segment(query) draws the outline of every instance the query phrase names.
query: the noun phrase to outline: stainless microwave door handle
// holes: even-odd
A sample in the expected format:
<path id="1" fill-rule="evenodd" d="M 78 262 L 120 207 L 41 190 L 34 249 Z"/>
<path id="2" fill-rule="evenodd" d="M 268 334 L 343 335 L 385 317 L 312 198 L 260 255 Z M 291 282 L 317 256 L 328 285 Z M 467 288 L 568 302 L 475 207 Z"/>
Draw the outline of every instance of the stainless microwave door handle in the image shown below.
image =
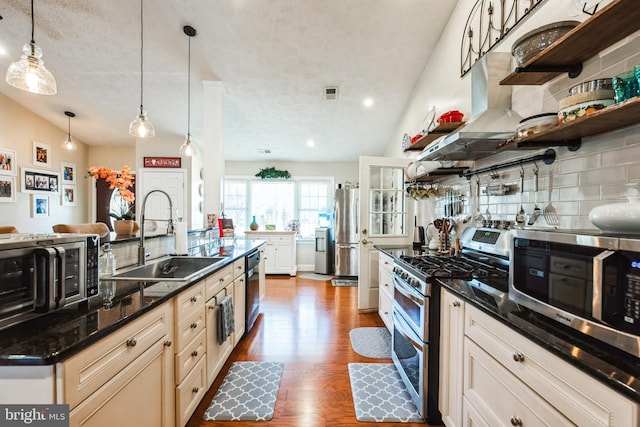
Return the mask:
<path id="1" fill-rule="evenodd" d="M 615 254 L 615 251 L 606 250 L 595 256 L 593 260 L 593 285 L 592 308 L 592 315 L 594 319 L 602 321 L 602 307 L 604 272 L 604 261 L 611 256 Z"/>
<path id="2" fill-rule="evenodd" d="M 416 296 L 405 288 L 405 287 L 400 280 L 396 277 L 393 278 L 395 284 L 394 289 L 417 304 L 421 306 L 425 306 L 425 300 Z"/>
<path id="3" fill-rule="evenodd" d="M 55 297 L 57 307 L 63 307 L 66 302 L 66 250 L 62 247 L 56 247 L 57 256 L 56 259 L 57 264 L 57 268 L 56 299 Z"/>
<path id="4" fill-rule="evenodd" d="M 34 249 L 35 265 L 35 290 L 34 292 L 36 301 L 35 306 L 35 311 L 40 312 L 46 312 L 56 308 L 56 304 L 54 290 L 52 284 L 55 283 L 55 272 L 53 266 L 55 264 L 56 252 L 53 248 L 44 247 Z"/>

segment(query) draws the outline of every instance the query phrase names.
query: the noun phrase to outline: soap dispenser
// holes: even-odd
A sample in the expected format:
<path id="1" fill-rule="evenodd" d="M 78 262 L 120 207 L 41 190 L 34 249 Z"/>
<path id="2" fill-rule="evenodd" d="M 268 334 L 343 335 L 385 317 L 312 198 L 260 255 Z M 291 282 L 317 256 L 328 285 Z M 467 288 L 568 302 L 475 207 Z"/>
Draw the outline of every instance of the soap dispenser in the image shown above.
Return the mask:
<path id="1" fill-rule="evenodd" d="M 116 271 L 116 258 L 111 249 L 110 243 L 105 243 L 103 246 L 103 252 L 100 257 L 99 264 L 99 272 L 100 278 L 105 278 L 110 277 L 114 275 Z"/>

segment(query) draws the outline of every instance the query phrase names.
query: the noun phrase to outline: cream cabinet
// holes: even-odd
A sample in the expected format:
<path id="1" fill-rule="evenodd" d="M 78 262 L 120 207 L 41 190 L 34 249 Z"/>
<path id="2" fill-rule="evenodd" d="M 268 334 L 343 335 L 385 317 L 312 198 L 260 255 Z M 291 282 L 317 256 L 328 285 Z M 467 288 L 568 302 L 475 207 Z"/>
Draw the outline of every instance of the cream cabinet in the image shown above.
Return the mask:
<path id="1" fill-rule="evenodd" d="M 379 277 L 379 299 L 378 312 L 385 325 L 389 331 L 393 331 L 393 318 L 392 314 L 393 292 L 394 287 L 393 280 L 393 258 L 385 253 L 380 252 L 379 257 L 379 267 L 378 271 Z"/>
<path id="2" fill-rule="evenodd" d="M 233 294 L 234 320 L 235 330 L 233 336 L 234 346 L 238 344 L 238 343 L 244 335 L 245 331 L 246 295 L 245 259 L 244 257 L 234 262 L 234 269 Z"/>
<path id="3" fill-rule="evenodd" d="M 265 253 L 265 247 L 261 246 L 259 250 L 260 254 L 259 271 L 259 297 L 261 301 L 264 298 L 266 289 L 266 279 L 265 268 L 266 264 Z"/>
<path id="4" fill-rule="evenodd" d="M 463 354 L 465 301 L 443 288 L 441 288 L 440 336 L 439 409 L 442 415 L 442 421 L 448 427 L 460 427 L 462 423 L 463 389 Z"/>
<path id="5" fill-rule="evenodd" d="M 172 343 L 173 337 L 173 302 L 167 302 L 89 347 L 60 364 L 58 373 L 62 396 L 60 402 L 70 404 L 70 426 L 104 426 L 116 424 L 122 427 L 148 425 L 171 427 L 175 425 L 174 386 L 174 369 Z"/>
<path id="6" fill-rule="evenodd" d="M 186 424 L 203 397 L 207 390 L 206 367 L 206 316 L 205 312 L 206 278 L 174 297 L 175 313 L 175 344 L 174 348 L 175 354 L 175 425 L 180 427 Z"/>
<path id="7" fill-rule="evenodd" d="M 246 238 L 252 240 L 262 240 L 266 241 L 265 250 L 265 274 L 287 274 L 291 276 L 295 276 L 297 272 L 296 255 L 296 232 L 280 231 L 275 231 L 271 232 L 265 231 L 256 232 L 250 231 L 245 231 Z"/>
<path id="8" fill-rule="evenodd" d="M 621 426 L 638 427 L 640 417 L 640 405 L 623 396 L 471 305 L 466 303 L 465 311 L 464 371 L 463 390 L 464 397 L 462 425 L 468 427 L 483 424 L 472 420 L 482 418 L 484 424 L 491 426 L 527 426 L 548 425 L 552 426 L 577 425 L 584 427 Z"/>

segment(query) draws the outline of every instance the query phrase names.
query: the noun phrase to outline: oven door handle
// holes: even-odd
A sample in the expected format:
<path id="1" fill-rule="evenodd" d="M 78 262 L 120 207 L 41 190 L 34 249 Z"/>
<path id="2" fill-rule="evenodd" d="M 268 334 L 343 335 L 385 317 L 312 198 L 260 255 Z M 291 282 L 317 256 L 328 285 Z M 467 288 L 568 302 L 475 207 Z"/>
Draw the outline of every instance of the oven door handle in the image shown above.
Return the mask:
<path id="1" fill-rule="evenodd" d="M 396 311 L 394 318 L 394 326 L 409 343 L 414 347 L 420 349 L 425 345 L 422 343 L 420 343 L 412 337 L 410 332 L 408 332 L 407 327 L 405 327 L 406 322 L 402 319 L 400 315 Z"/>
<path id="2" fill-rule="evenodd" d="M 393 279 L 395 284 L 394 288 L 403 295 L 421 306 L 425 306 L 425 299 L 417 296 L 406 287 L 395 275 Z"/>
<path id="3" fill-rule="evenodd" d="M 55 272 L 56 252 L 53 248 L 47 247 L 43 247 L 34 249 L 35 279 L 35 293 L 36 297 L 35 308 L 35 312 L 47 312 L 56 308 L 54 284 L 56 279 Z"/>
<path id="4" fill-rule="evenodd" d="M 604 271 L 604 263 L 606 259 L 615 254 L 615 251 L 606 250 L 597 255 L 593 259 L 593 285 L 592 308 L 592 314 L 593 318 L 602 322 L 603 283 Z"/>
<path id="5" fill-rule="evenodd" d="M 64 247 L 57 246 L 55 249 L 57 253 L 56 260 L 57 264 L 56 291 L 55 301 L 58 308 L 64 306 L 66 302 L 66 252 Z"/>

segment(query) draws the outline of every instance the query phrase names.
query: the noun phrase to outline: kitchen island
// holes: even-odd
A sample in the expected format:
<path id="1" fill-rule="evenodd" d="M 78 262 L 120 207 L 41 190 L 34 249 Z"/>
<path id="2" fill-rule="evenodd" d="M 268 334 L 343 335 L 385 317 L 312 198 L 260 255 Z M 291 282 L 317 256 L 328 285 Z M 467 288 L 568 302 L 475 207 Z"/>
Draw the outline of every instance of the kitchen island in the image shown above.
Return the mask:
<path id="1" fill-rule="evenodd" d="M 237 240 L 233 246 L 215 248 L 218 256 L 224 256 L 208 274 L 191 282 L 167 282 L 115 281 L 116 291 L 112 303 L 107 306 L 99 295 L 0 331 L 0 402 L 20 404 L 70 404 L 71 425 L 79 425 L 108 418 L 114 408 L 138 425 L 184 425 L 244 332 L 245 270 L 245 257 L 264 245 L 264 241 Z M 235 314 L 236 330 L 219 345 L 216 338 L 216 317 L 221 299 L 227 296 L 236 301 Z"/>
<path id="2" fill-rule="evenodd" d="M 635 359 L 626 353 L 588 337 L 577 334 L 572 330 L 522 307 L 507 299 L 499 300 L 468 285 L 465 280 L 450 279 L 434 280 L 432 292 L 441 293 L 440 342 L 440 408 L 446 425 L 463 425 L 462 420 L 483 420 L 490 425 L 509 425 L 508 411 L 515 425 L 536 425 L 551 420 L 550 425 L 640 425 L 640 367 Z M 401 256 L 419 256 L 410 246 L 375 246 L 386 256 L 398 262 Z M 495 402 L 503 402 L 505 410 Z"/>

